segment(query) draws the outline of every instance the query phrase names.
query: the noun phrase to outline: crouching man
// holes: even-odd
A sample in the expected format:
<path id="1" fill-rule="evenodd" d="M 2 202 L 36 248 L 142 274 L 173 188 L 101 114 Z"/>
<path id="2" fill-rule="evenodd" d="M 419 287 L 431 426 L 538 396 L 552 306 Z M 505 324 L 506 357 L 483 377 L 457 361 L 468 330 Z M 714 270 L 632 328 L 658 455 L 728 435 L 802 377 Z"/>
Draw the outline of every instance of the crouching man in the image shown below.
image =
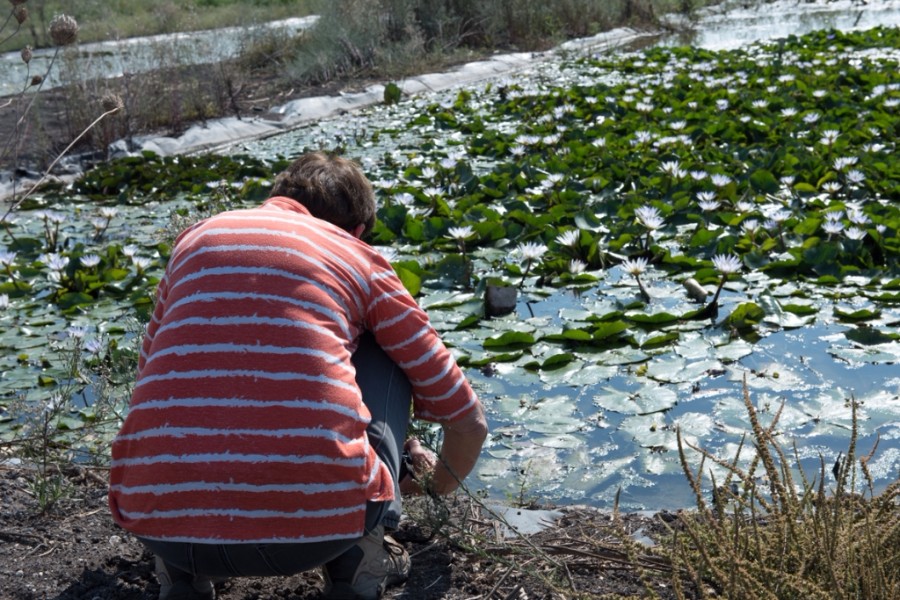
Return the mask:
<path id="1" fill-rule="evenodd" d="M 407 552 L 385 532 L 398 527 L 402 496 L 424 492 L 450 494 L 474 467 L 488 429 L 482 407 L 452 356 L 384 257 L 361 239 L 376 222 L 373 188 L 357 164 L 339 157 L 310 152 L 277 177 L 270 198 L 258 207 L 221 213 L 187 228 L 177 239 L 157 293 L 157 304 L 144 336 L 129 414 L 112 445 L 109 502 L 114 520 L 155 553 L 161 600 L 212 599 L 214 579 L 244 576 L 284 576 L 323 566 L 326 598 L 379 598 L 386 586 L 406 580 L 411 566 Z M 415 417 L 442 425 L 444 441 L 437 457 L 406 435 L 411 405 Z M 411 455 L 415 477 L 400 475 L 403 450 Z"/>

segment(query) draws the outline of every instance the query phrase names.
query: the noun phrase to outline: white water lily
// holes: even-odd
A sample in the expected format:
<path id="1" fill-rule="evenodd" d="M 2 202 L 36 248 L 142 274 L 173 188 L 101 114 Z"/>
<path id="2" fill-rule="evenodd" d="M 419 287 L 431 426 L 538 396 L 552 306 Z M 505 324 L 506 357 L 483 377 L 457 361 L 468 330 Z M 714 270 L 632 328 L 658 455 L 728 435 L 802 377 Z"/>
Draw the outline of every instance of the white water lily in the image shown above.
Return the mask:
<path id="1" fill-rule="evenodd" d="M 731 183 L 732 179 L 728 176 L 723 174 L 712 174 L 711 179 L 712 183 L 717 187 L 724 187 Z"/>
<path id="2" fill-rule="evenodd" d="M 394 195 L 394 200 L 399 204 L 403 206 L 408 207 L 412 205 L 415 201 L 415 196 L 408 192 L 402 192 Z"/>
<path id="3" fill-rule="evenodd" d="M 55 253 L 52 253 L 41 256 L 41 260 L 45 262 L 49 268 L 55 271 L 61 271 L 67 267 L 70 261 L 69 257 Z"/>
<path id="4" fill-rule="evenodd" d="M 546 245 L 536 242 L 525 242 L 518 245 L 516 249 L 517 254 L 521 256 L 524 261 L 531 262 L 539 259 L 546 253 L 548 249 Z"/>
<path id="5" fill-rule="evenodd" d="M 744 233 L 751 236 L 758 230 L 759 226 L 759 221 L 756 219 L 748 219 L 741 223 L 741 228 Z"/>
<path id="6" fill-rule="evenodd" d="M 840 171 L 844 170 L 846 168 L 856 164 L 859 158 L 852 156 L 846 157 L 838 157 L 834 159 L 833 164 L 834 169 Z"/>
<path id="7" fill-rule="evenodd" d="M 829 129 L 823 131 L 820 138 L 819 143 L 830 146 L 834 144 L 839 136 L 840 132 L 836 130 Z"/>
<path id="8" fill-rule="evenodd" d="M 100 256 L 96 254 L 83 254 L 79 260 L 82 266 L 86 268 L 92 268 L 98 266 L 101 260 Z"/>
<path id="9" fill-rule="evenodd" d="M 635 217 L 643 226 L 650 230 L 654 230 L 660 228 L 664 223 L 664 219 L 657 208 L 645 205 L 635 209 Z"/>
<path id="10" fill-rule="evenodd" d="M 581 260 L 577 259 L 572 259 L 569 263 L 569 272 L 573 275 L 577 275 L 582 273 L 586 270 L 587 266 L 585 262 Z"/>
<path id="11" fill-rule="evenodd" d="M 853 184 L 857 185 L 862 183 L 866 178 L 864 173 L 858 169 L 850 169 L 846 174 L 847 181 Z"/>
<path id="12" fill-rule="evenodd" d="M 739 257 L 733 254 L 729 255 L 720 254 L 713 257 L 712 260 L 714 266 L 721 274 L 726 276 L 741 271 L 742 263 Z"/>
<path id="13" fill-rule="evenodd" d="M 829 235 L 829 237 L 840 234 L 844 229 L 844 224 L 839 221 L 831 221 L 827 220 L 822 226 L 823 230 Z"/>
<path id="14" fill-rule="evenodd" d="M 753 213 L 756 209 L 756 205 L 752 202 L 744 200 L 740 200 L 735 205 L 735 210 L 740 213 Z"/>
<path id="15" fill-rule="evenodd" d="M 856 207 L 851 207 L 847 212 L 847 217 L 849 221 L 855 225 L 865 225 L 870 224 L 871 220 L 860 208 Z"/>
<path id="16" fill-rule="evenodd" d="M 662 172 L 676 179 L 681 179 L 687 175 L 687 170 L 682 169 L 679 161 L 663 161 L 660 167 Z"/>
<path id="17" fill-rule="evenodd" d="M 474 234 L 474 230 L 471 226 L 465 225 L 467 226 L 455 227 L 450 227 L 448 230 L 448 236 L 452 239 L 459 241 L 462 241 L 470 237 Z"/>
<path id="18" fill-rule="evenodd" d="M 699 191 L 696 196 L 698 202 L 708 202 L 716 200 L 716 193 L 712 191 Z"/>
<path id="19" fill-rule="evenodd" d="M 651 298 L 644 285 L 640 277 L 646 270 L 648 263 L 648 259 L 644 257 L 637 257 L 635 258 L 627 258 L 622 263 L 622 267 L 625 271 L 633 276 L 640 292 L 641 299 L 646 303 L 650 302 Z"/>
<path id="20" fill-rule="evenodd" d="M 632 259 L 630 258 L 626 259 L 622 262 L 622 266 L 625 271 L 634 276 L 637 276 L 644 273 L 648 264 L 648 259 L 644 257 L 639 257 Z"/>
<path id="21" fill-rule="evenodd" d="M 556 237 L 556 242 L 563 246 L 565 246 L 573 248 L 577 246 L 580 236 L 580 231 L 576 229 L 568 230 L 561 233 Z"/>
<path id="22" fill-rule="evenodd" d="M 856 241 L 861 240 L 868 234 L 865 230 L 855 226 L 848 227 L 844 233 L 846 236 L 848 238 Z"/>
<path id="23" fill-rule="evenodd" d="M 152 263 L 152 260 L 146 257 L 132 256 L 132 262 L 139 273 L 143 273 Z"/>

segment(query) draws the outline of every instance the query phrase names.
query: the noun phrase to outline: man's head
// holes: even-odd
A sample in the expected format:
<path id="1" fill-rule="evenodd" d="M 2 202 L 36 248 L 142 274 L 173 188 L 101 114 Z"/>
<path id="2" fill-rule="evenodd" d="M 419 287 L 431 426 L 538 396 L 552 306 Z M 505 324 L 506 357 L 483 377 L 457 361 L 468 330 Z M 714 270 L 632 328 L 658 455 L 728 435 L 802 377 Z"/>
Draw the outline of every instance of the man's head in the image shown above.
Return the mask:
<path id="1" fill-rule="evenodd" d="M 375 200 L 372 185 L 355 162 L 338 156 L 317 152 L 312 152 L 303 155 L 292 163 L 286 170 L 276 177 L 271 195 L 289 197 L 304 205 L 312 215 L 336 225 L 360 237 L 371 230 L 375 222 Z M 359 224 L 364 227 L 357 233 Z"/>

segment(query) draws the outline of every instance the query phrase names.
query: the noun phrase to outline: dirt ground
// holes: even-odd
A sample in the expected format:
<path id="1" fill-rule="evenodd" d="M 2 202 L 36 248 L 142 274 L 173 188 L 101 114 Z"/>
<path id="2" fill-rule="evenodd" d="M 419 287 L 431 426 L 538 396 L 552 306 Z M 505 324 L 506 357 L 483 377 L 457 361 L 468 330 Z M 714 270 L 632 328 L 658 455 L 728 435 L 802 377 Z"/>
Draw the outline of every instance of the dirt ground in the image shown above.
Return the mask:
<path id="1" fill-rule="evenodd" d="M 413 569 L 408 583 L 389 589 L 384 598 L 471 600 L 523 600 L 585 598 L 674 598 L 665 561 L 652 555 L 650 545 L 634 545 L 636 562 L 627 560 L 624 539 L 658 537 L 665 530 L 661 521 L 674 515 L 623 515 L 617 522 L 611 514 L 584 507 L 556 507 L 561 516 L 554 525 L 530 536 L 504 537 L 504 520 L 473 497 L 457 496 L 440 508 L 423 499 L 407 503 L 405 518 L 395 536 L 412 555 Z M 0 600 L 108 600 L 117 599 L 150 600 L 157 598 L 158 586 L 152 571 L 152 557 L 132 536 L 114 524 L 107 509 L 105 471 L 74 469 L 66 475 L 67 493 L 50 511 L 41 514 L 31 491 L 35 472 L 0 465 Z M 317 570 L 285 578 L 238 578 L 217 585 L 219 600 L 308 600 L 320 597 L 323 582 Z"/>

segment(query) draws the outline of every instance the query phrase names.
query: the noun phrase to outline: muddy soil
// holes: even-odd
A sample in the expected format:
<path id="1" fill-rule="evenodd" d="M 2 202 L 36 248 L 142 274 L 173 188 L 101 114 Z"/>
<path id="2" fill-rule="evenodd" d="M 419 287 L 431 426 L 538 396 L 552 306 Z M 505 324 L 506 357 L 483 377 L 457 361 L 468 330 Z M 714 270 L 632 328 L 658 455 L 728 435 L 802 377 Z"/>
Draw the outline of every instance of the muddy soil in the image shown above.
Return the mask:
<path id="1" fill-rule="evenodd" d="M 666 564 L 646 542 L 633 545 L 631 560 L 622 540 L 661 538 L 665 531 L 663 520 L 672 520 L 675 515 L 615 515 L 585 507 L 556 507 L 561 515 L 550 528 L 528 536 L 504 537 L 504 519 L 471 496 L 456 495 L 438 507 L 431 500 L 417 499 L 406 503 L 404 520 L 395 535 L 412 556 L 413 570 L 407 583 L 387 590 L 385 598 L 469 600 L 506 599 L 523 600 L 585 598 L 675 598 Z M 41 512 L 33 492 L 38 479 L 34 471 L 0 465 L 0 597 L 4 600 L 154 600 L 159 592 L 152 569 L 152 556 L 129 534 L 114 524 L 107 509 L 105 471 L 74 468 L 64 475 L 65 495 L 48 510 Z M 320 597 L 323 581 L 317 570 L 285 578 L 237 578 L 218 584 L 217 597 L 221 600 L 310 600 Z"/>

